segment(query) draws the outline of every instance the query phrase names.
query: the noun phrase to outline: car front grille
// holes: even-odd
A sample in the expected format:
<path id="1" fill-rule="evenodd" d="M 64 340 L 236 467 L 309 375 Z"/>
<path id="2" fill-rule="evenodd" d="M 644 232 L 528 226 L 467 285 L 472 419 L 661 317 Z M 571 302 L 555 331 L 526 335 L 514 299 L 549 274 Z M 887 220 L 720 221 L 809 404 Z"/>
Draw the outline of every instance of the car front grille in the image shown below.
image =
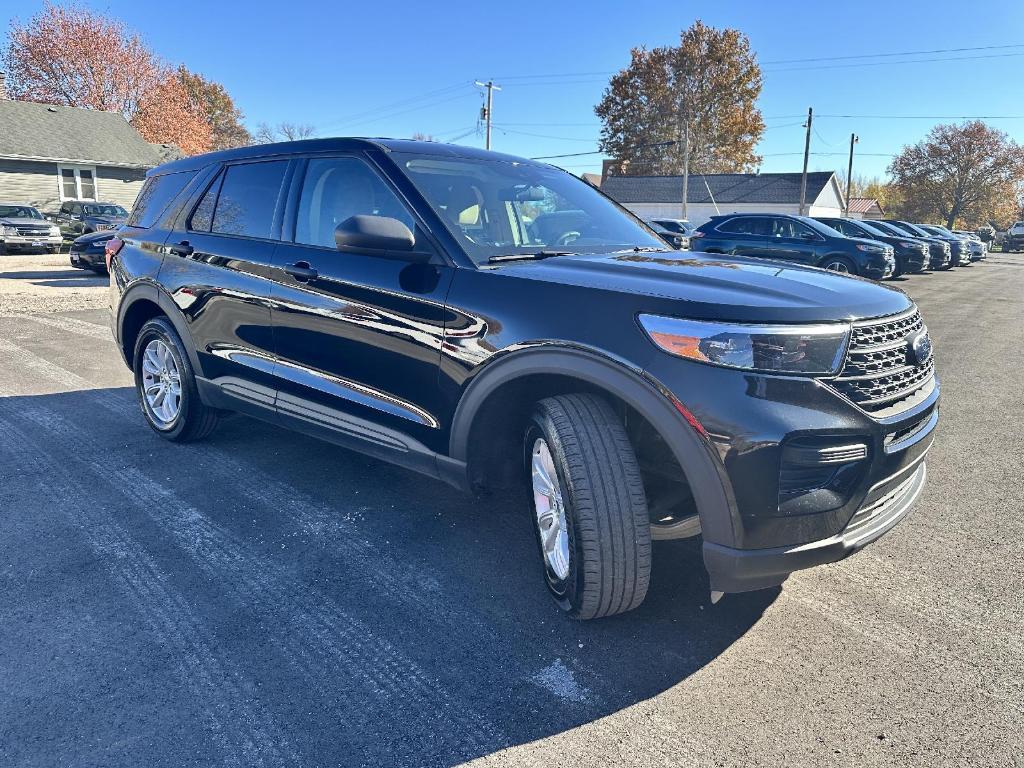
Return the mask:
<path id="1" fill-rule="evenodd" d="M 49 226 L 43 225 L 38 226 L 30 225 L 18 225 L 15 228 L 19 236 L 34 237 L 44 237 L 49 235 Z"/>
<path id="2" fill-rule="evenodd" d="M 908 399 L 931 382 L 934 376 L 934 360 L 931 352 L 922 364 L 918 364 L 911 358 L 910 341 L 925 328 L 920 314 L 916 308 L 898 315 L 854 323 L 844 368 L 839 376 L 831 382 L 833 387 L 864 410 L 873 412 L 889 409 Z"/>

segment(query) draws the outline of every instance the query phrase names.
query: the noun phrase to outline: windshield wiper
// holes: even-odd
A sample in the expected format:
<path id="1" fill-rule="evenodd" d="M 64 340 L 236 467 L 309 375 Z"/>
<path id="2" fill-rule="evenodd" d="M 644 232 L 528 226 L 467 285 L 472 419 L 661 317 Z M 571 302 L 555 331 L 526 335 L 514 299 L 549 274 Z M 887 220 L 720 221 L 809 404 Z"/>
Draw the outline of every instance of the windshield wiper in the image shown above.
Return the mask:
<path id="1" fill-rule="evenodd" d="M 542 251 L 517 254 L 504 254 L 492 256 L 488 259 L 487 263 L 497 263 L 521 260 L 538 260 L 553 257 L 575 255 L 575 252 L 548 250 L 540 250 Z"/>
<path id="2" fill-rule="evenodd" d="M 623 249 L 615 252 L 616 253 L 628 253 L 632 252 L 637 253 L 646 252 L 667 253 L 672 252 L 672 249 L 649 246 L 635 246 L 635 247 Z"/>

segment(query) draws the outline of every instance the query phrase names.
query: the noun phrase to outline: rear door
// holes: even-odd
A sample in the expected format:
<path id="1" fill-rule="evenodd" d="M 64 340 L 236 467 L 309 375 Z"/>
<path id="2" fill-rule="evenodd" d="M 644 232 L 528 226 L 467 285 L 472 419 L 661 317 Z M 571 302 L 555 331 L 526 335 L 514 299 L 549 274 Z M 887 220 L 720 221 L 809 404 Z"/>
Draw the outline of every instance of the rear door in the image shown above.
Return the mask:
<path id="1" fill-rule="evenodd" d="M 766 239 L 767 225 L 766 218 L 758 216 L 742 216 L 726 220 L 716 227 L 717 231 L 725 235 L 727 250 L 734 255 L 749 256 L 764 256 L 767 243 Z"/>
<path id="2" fill-rule="evenodd" d="M 454 269 L 442 258 L 404 197 L 367 156 L 358 153 L 310 157 L 297 169 L 290 198 L 287 230 L 292 242 L 281 244 L 278 265 L 273 271 L 275 286 L 273 317 L 281 418 L 309 432 L 408 464 L 432 460 L 423 449 L 440 450 L 438 367 L 445 320 L 444 303 Z M 384 216 L 400 220 L 415 234 L 417 250 L 433 250 L 430 263 L 415 263 L 353 250 L 340 251 L 335 245 L 335 228 L 354 215 Z"/>
<path id="3" fill-rule="evenodd" d="M 231 407 L 265 416 L 262 409 L 272 409 L 276 393 L 270 303 L 274 283 L 270 276 L 280 235 L 286 187 L 293 165 L 288 159 L 272 158 L 231 163 L 220 169 L 203 190 L 195 196 L 178 229 L 169 236 L 160 280 L 186 319 L 205 379 L 215 384 L 215 391 L 231 399 Z"/>

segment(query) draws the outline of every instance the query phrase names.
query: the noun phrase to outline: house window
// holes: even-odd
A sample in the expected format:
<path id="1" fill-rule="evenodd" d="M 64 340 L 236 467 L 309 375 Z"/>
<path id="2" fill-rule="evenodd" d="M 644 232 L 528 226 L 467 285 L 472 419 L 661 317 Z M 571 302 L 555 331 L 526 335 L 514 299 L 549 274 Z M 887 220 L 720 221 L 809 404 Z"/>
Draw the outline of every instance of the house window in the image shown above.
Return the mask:
<path id="1" fill-rule="evenodd" d="M 94 167 L 72 166 L 59 166 L 59 191 L 61 200 L 98 200 L 96 185 L 96 173 Z"/>

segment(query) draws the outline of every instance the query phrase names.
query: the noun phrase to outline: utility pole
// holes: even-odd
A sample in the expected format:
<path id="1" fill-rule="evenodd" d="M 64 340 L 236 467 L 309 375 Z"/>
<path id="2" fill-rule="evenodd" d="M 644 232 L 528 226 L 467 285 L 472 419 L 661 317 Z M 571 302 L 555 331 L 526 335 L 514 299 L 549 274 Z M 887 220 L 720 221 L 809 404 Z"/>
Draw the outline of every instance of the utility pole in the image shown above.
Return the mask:
<path id="1" fill-rule="evenodd" d="M 479 81 L 475 81 L 476 86 L 487 88 L 486 106 L 481 111 L 486 123 L 486 130 L 485 149 L 491 150 L 492 118 L 493 90 L 501 91 L 501 88 L 493 83 L 491 80 L 485 83 Z"/>
<path id="2" fill-rule="evenodd" d="M 806 134 L 802 176 L 801 181 L 799 215 L 806 215 L 805 205 L 806 203 L 806 195 L 807 175 L 813 116 L 813 109 L 809 107 L 806 125 Z"/>
<path id="3" fill-rule="evenodd" d="M 845 215 L 849 219 L 850 211 L 850 199 L 852 176 L 852 171 L 854 151 L 854 144 L 858 142 L 860 138 L 851 133 L 849 157 L 848 170 L 845 195 L 846 197 Z"/>
<path id="4" fill-rule="evenodd" d="M 684 127 L 684 143 L 683 174 L 682 197 L 682 218 L 688 221 L 688 186 L 690 149 L 689 144 L 689 121 L 685 118 Z"/>

